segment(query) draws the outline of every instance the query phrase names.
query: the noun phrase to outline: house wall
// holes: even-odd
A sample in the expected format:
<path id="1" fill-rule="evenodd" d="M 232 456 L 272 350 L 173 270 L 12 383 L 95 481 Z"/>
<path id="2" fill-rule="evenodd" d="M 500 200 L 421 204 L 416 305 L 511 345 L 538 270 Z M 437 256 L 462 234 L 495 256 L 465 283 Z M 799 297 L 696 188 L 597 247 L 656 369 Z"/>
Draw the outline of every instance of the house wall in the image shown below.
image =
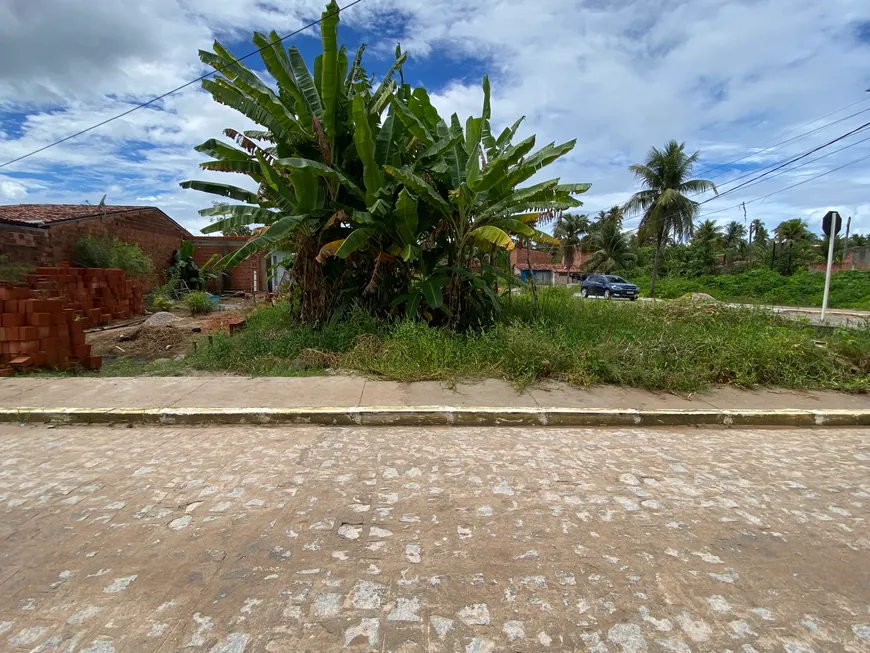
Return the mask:
<path id="1" fill-rule="evenodd" d="M 533 266 L 544 264 L 552 264 L 552 257 L 549 251 L 540 251 L 532 249 L 531 252 L 531 261 Z M 510 261 L 512 265 L 518 264 L 526 264 L 528 260 L 528 252 L 527 248 L 517 247 L 510 251 Z"/>
<path id="2" fill-rule="evenodd" d="M 163 271 L 172 264 L 173 253 L 177 250 L 183 238 L 188 236 L 187 232 L 167 218 L 162 212 L 156 209 L 147 208 L 141 210 L 55 222 L 40 228 L 10 224 L 0 224 L 0 253 L 7 254 L 12 260 L 49 267 L 61 265 L 65 261 L 73 264 L 73 249 L 76 242 L 86 235 L 101 236 L 108 234 L 117 237 L 126 242 L 138 245 L 154 264 L 154 273 L 142 281 L 146 293 L 153 285 L 163 283 Z"/>
<path id="3" fill-rule="evenodd" d="M 221 279 L 210 283 L 210 290 L 217 292 L 232 290 L 251 292 L 254 288 L 254 275 L 256 271 L 257 283 L 256 291 L 265 291 L 267 287 L 266 279 L 267 275 L 267 269 L 265 257 L 259 253 L 253 255 L 245 261 L 230 269 L 228 283 L 221 284 Z M 194 261 L 200 267 L 206 264 L 214 254 L 219 259 L 244 245 L 247 241 L 247 237 L 205 236 L 191 238 L 194 248 Z"/>
<path id="4" fill-rule="evenodd" d="M 7 256 L 10 261 L 34 266 L 49 265 L 54 262 L 45 260 L 42 256 L 46 253 L 47 235 L 43 229 L 0 223 L 0 254 Z"/>

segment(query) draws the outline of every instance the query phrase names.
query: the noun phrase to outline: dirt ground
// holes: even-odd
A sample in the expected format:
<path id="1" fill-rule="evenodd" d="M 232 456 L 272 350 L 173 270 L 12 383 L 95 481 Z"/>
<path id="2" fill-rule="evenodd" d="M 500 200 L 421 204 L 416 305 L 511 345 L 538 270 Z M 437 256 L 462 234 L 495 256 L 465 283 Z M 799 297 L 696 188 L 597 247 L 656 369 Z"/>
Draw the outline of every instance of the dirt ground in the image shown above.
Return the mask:
<path id="1" fill-rule="evenodd" d="M 407 653 L 525 651 L 799 653 L 870 650 L 870 439 L 866 430 L 406 428 L 179 428 L 43 427 L 3 425 L 0 434 L 0 648 L 11 651 L 277 653 L 359 651 Z"/>
<path id="2" fill-rule="evenodd" d="M 194 342 L 201 340 L 214 333 L 227 333 L 229 323 L 244 316 L 244 309 L 220 311 L 203 316 L 192 316 L 179 311 L 173 312 L 179 319 L 171 324 L 162 326 L 150 326 L 143 324 L 145 318 L 127 326 L 116 326 L 103 330 L 95 330 L 87 333 L 87 344 L 91 345 L 93 354 L 110 360 L 125 357 L 138 361 L 150 361 L 180 356 L 187 352 Z"/>

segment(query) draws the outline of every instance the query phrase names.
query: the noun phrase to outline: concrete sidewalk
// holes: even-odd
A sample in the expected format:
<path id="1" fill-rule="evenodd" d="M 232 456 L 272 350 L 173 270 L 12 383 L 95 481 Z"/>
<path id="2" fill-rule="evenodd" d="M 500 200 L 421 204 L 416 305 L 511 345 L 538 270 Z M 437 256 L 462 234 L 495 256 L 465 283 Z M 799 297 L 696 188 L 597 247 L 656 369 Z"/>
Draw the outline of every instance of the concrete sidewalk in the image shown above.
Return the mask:
<path id="1" fill-rule="evenodd" d="M 277 378 L 221 377 L 56 378 L 52 377 L 27 377 L 0 380 L 0 421 L 46 421 L 57 420 L 80 423 L 126 421 L 157 423 L 295 423 L 438 424 L 477 423 L 573 425 L 634 424 L 663 425 L 684 424 L 821 425 L 870 423 L 870 395 L 761 389 L 749 391 L 726 387 L 685 397 L 628 388 L 602 386 L 580 389 L 555 383 L 518 392 L 505 382 L 491 379 L 448 387 L 438 382 L 399 383 L 348 376 Z"/>

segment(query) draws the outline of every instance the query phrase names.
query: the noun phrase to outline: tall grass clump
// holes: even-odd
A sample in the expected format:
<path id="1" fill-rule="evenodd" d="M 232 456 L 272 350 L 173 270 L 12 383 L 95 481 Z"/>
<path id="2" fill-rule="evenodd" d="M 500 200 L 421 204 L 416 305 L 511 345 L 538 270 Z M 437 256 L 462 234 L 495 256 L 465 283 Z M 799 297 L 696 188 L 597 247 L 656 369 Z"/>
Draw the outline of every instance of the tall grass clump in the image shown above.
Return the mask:
<path id="1" fill-rule="evenodd" d="M 316 328 L 309 326 L 288 326 L 286 303 L 262 309 L 249 317 L 246 330 L 234 336 L 218 336 L 187 358 L 190 365 L 198 369 L 260 375 L 310 374 L 326 368 L 346 370 L 399 381 L 438 380 L 452 382 L 461 379 L 486 377 L 503 378 L 520 387 L 550 379 L 582 386 L 597 383 L 686 392 L 698 391 L 715 384 L 809 388 L 866 389 L 870 370 L 870 331 L 838 329 L 826 332 L 781 318 L 764 309 L 737 309 L 716 305 L 702 306 L 661 303 L 637 303 L 576 300 L 568 289 L 554 288 L 541 290 L 538 310 L 529 296 L 516 296 L 505 302 L 503 320 L 491 328 L 457 333 L 412 320 L 384 322 L 357 310 L 349 318 Z"/>

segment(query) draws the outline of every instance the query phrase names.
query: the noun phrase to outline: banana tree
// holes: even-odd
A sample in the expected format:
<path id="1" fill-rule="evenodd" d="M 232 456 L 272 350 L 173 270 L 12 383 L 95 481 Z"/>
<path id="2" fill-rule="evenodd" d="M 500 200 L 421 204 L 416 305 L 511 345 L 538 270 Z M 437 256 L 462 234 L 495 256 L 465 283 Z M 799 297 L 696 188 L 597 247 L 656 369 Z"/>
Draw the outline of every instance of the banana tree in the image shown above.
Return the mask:
<path id="1" fill-rule="evenodd" d="M 532 238 L 540 242 L 554 242 L 553 238 L 535 227 L 542 213 L 581 206 L 575 195 L 587 192 L 590 184 L 561 184 L 558 178 L 528 186 L 520 186 L 543 168 L 574 149 L 575 140 L 559 145 L 552 143 L 533 153 L 535 136 L 527 138 L 515 145 L 511 143 L 523 118 L 494 138 L 491 133 L 490 84 L 486 76 L 483 83 L 484 98 L 481 116 L 467 118 L 464 131 L 457 115 L 453 113 L 449 127 L 419 96 L 407 101 L 399 93 L 391 98 L 397 115 L 421 143 L 437 156 L 424 172 L 412 166 L 397 167 L 386 165 L 385 171 L 438 214 L 446 248 L 444 259 L 422 280 L 418 295 L 411 293 L 406 299 L 412 309 L 422 296 L 432 308 L 444 308 L 449 314 L 448 322 L 453 325 L 464 324 L 463 311 L 471 304 L 498 304 L 490 282 L 481 283 L 487 272 L 480 263 L 482 252 L 513 249 L 515 238 Z M 442 297 L 434 296 L 436 287 L 443 288 Z"/>
<path id="2" fill-rule="evenodd" d="M 377 179 L 368 174 L 372 155 L 400 163 L 400 125 L 388 116 L 381 127 L 381 117 L 397 87 L 394 79 L 407 58 L 398 48 L 395 61 L 378 87 L 373 89 L 362 66 L 363 45 L 349 67 L 346 48 L 337 46 L 338 6 L 333 0 L 326 8 L 321 25 L 323 52 L 315 59 L 313 75 L 295 45 L 285 51 L 277 33 L 254 35 L 253 41 L 260 49 L 266 70 L 277 81 L 277 92 L 216 41 L 213 52 L 200 51 L 200 58 L 218 71 L 214 80 L 203 80 L 203 86 L 217 101 L 237 110 L 262 128 L 243 132 L 227 128 L 223 133 L 232 143 L 211 139 L 195 149 L 212 157 L 200 165 L 205 170 L 243 174 L 256 185 L 257 191 L 206 181 L 185 181 L 180 186 L 214 194 L 230 200 L 199 212 L 220 218 L 201 231 L 208 234 L 243 225 L 263 225 L 246 245 L 218 262 L 223 268 L 236 265 L 258 250 L 291 249 L 296 252 L 291 281 L 301 289 L 300 316 L 307 321 L 324 319 L 348 276 L 342 264 L 317 258 L 325 244 L 341 239 L 351 227 L 349 216 L 366 211 L 378 194 Z"/>

